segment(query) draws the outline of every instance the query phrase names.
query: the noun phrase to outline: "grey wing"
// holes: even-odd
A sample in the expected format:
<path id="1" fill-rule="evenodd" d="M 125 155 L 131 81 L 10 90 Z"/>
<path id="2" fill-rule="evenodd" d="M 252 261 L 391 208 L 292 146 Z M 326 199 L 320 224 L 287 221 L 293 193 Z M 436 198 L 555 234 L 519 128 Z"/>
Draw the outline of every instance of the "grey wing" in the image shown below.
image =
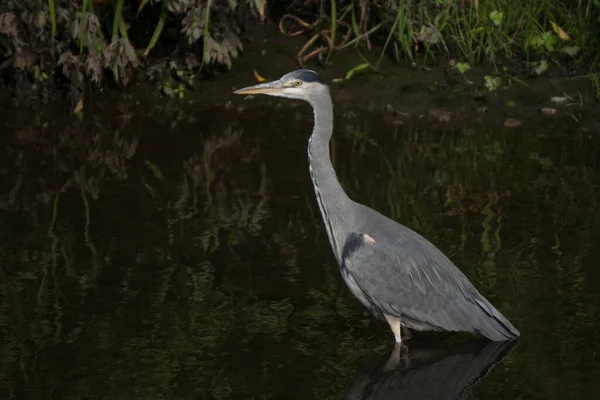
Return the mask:
<path id="1" fill-rule="evenodd" d="M 369 302 L 376 305 L 380 312 L 393 316 L 401 317 L 401 321 L 408 327 L 419 330 L 437 330 L 464 331 L 482 334 L 493 340 L 503 340 L 514 339 L 519 333 L 472 285 L 464 275 L 437 248 L 420 236 L 415 236 L 403 246 L 391 246 L 384 242 L 380 242 L 368 235 L 354 232 L 349 235 L 342 252 L 342 270 L 355 282 Z"/>

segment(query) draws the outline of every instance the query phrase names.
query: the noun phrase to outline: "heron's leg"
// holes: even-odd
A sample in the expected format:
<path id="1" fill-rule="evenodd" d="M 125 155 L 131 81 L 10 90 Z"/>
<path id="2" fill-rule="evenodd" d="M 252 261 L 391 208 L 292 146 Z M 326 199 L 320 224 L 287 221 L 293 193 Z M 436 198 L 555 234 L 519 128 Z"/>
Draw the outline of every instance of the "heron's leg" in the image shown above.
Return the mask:
<path id="1" fill-rule="evenodd" d="M 383 368 L 383 372 L 387 372 L 399 368 L 408 369 L 410 366 L 410 360 L 408 354 L 408 349 L 405 345 L 397 343 L 391 353 L 386 363 Z"/>
<path id="2" fill-rule="evenodd" d="M 401 344 L 402 340 L 401 335 L 401 325 L 400 318 L 387 315 L 385 315 L 386 320 L 388 323 L 394 334 L 395 338 L 397 344 Z"/>
<path id="3" fill-rule="evenodd" d="M 400 363 L 401 355 L 401 349 L 402 345 L 401 344 L 397 344 L 392 351 L 383 369 L 383 372 L 387 372 L 396 369 Z"/>

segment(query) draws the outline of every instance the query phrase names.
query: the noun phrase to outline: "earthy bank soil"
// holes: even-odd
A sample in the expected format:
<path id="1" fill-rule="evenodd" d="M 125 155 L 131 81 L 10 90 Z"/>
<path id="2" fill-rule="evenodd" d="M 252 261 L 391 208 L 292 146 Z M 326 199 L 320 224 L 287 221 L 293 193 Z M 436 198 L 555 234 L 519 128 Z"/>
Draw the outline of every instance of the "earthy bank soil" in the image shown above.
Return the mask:
<path id="1" fill-rule="evenodd" d="M 440 59 L 421 66 L 397 65 L 384 56 L 378 72 L 369 71 L 356 75 L 349 80 L 343 79 L 347 71 L 364 61 L 355 50 L 350 49 L 333 55 L 329 65 L 325 67 L 315 62 L 304 67 L 318 71 L 331 86 L 338 116 L 349 118 L 361 112 L 378 114 L 380 118 L 398 124 L 422 122 L 464 127 L 467 134 L 481 127 L 496 127 L 500 129 L 516 129 L 538 133 L 565 124 L 574 124 L 591 134 L 600 134 L 599 104 L 596 94 L 596 89 L 590 80 L 568 78 L 554 74 L 551 67 L 546 76 L 511 79 L 510 72 L 505 72 L 500 87 L 492 92 L 484 87 L 485 74 L 497 76 L 496 71 L 510 70 L 510 65 L 497 64 L 496 70 L 492 67 L 475 67 L 462 75 L 453 67 L 455 59 Z M 124 113 L 160 103 L 179 108 L 185 114 L 199 108 L 225 109 L 229 112 L 250 112 L 258 107 L 279 103 L 278 107 L 299 107 L 296 102 L 265 99 L 257 102 L 250 96 L 246 98 L 231 94 L 234 89 L 256 83 L 253 70 L 268 79 L 275 79 L 299 66 L 295 56 L 305 43 L 306 37 L 291 38 L 280 35 L 276 25 L 254 27 L 245 34 L 244 52 L 234 63 L 233 70 L 215 74 L 196 83 L 195 88 L 187 88 L 182 99 L 167 97 L 154 82 L 138 82 L 124 89 L 107 87 L 87 93 L 80 114 L 82 118 L 96 111 L 114 109 Z M 34 115 L 68 116 L 74 111 L 64 95 L 54 93 L 47 104 L 15 105 L 12 97 L 0 98 L 0 118 L 5 128 L 20 126 Z M 380 54 L 380 49 L 373 49 L 367 56 L 374 65 Z"/>

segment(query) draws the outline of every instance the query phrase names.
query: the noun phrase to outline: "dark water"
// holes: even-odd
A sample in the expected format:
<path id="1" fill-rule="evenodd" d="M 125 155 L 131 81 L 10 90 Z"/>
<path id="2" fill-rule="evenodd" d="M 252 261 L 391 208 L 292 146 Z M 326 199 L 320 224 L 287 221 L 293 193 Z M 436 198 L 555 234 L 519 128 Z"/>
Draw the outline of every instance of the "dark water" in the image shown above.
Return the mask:
<path id="1" fill-rule="evenodd" d="M 155 102 L 151 105 L 125 100 L 95 106 L 82 119 L 41 112 L 3 120 L 1 155 L 0 326 L 0 396 L 18 399 L 344 399 L 455 399 L 589 399 L 599 394 L 600 308 L 600 191 L 599 139 L 577 131 L 577 126 L 539 126 L 539 131 L 476 129 L 430 123 L 393 125 L 363 111 L 354 119 L 340 106 L 332 150 L 336 171 L 351 196 L 422 233 L 451 257 L 487 297 L 520 329 L 522 336 L 513 347 L 468 340 L 459 335 L 418 334 L 408 341 L 409 351 L 398 368 L 385 371 L 394 338 L 385 324 L 370 317 L 352 296 L 339 276 L 313 195 L 306 161 L 306 145 L 312 121 L 309 107 L 286 102 L 281 108 L 268 98 L 247 102 L 234 98 L 247 107 L 243 114 L 221 105 L 203 106 Z"/>

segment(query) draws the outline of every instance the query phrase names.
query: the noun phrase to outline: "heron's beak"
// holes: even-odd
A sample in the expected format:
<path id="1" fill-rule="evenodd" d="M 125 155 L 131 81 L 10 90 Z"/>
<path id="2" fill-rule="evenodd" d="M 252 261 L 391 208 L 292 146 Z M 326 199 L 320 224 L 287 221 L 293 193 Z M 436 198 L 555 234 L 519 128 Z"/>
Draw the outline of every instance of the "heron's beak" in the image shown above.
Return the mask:
<path id="1" fill-rule="evenodd" d="M 232 93 L 239 94 L 274 94 L 281 93 L 284 88 L 280 81 L 276 80 L 270 82 L 262 83 L 244 88 L 237 90 Z"/>

